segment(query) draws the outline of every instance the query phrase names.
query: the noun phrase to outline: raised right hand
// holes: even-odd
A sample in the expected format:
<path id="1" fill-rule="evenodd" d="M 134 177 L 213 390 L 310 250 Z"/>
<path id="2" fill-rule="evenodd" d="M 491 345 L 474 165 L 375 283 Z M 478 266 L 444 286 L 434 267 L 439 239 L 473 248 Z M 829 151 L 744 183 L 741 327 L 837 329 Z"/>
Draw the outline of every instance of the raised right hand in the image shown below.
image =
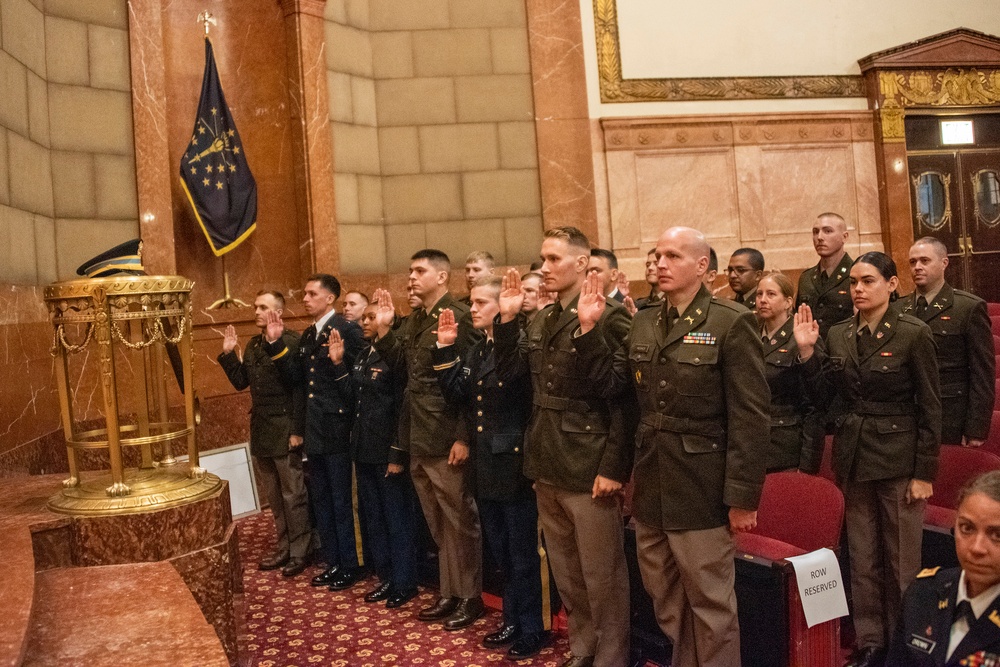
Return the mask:
<path id="1" fill-rule="evenodd" d="M 584 334 L 592 330 L 606 309 L 606 297 L 603 293 L 599 275 L 595 272 L 588 275 L 582 286 L 577 308 L 577 314 L 580 324 L 580 331 Z"/>
<path id="2" fill-rule="evenodd" d="M 265 315 L 265 330 L 264 334 L 267 341 L 273 343 L 280 339 L 284 331 L 284 326 L 282 318 L 274 311 L 268 311 Z"/>
<path id="3" fill-rule="evenodd" d="M 338 330 L 334 328 L 331 331 L 328 340 L 328 355 L 332 363 L 336 365 L 341 364 L 344 358 L 344 351 L 345 347 L 344 342 Z"/>
<path id="4" fill-rule="evenodd" d="M 378 334 L 380 338 L 386 335 L 390 330 L 395 319 L 395 311 L 391 295 L 386 289 L 376 289 L 373 295 L 373 300 L 377 302 L 376 317 L 376 325 L 378 329 Z"/>
<path id="5" fill-rule="evenodd" d="M 223 352 L 228 354 L 234 350 L 238 344 L 238 337 L 234 326 L 231 324 L 226 327 L 224 334 L 222 348 Z"/>
<path id="6" fill-rule="evenodd" d="M 808 304 L 802 304 L 794 315 L 794 335 L 799 351 L 799 356 L 802 361 L 809 359 L 812 355 L 819 338 L 819 325 L 817 321 L 813 319 L 811 309 Z"/>
<path id="7" fill-rule="evenodd" d="M 454 313 L 450 308 L 443 308 L 439 314 L 437 326 L 437 341 L 441 347 L 453 345 L 457 339 L 458 335 L 458 327 Z"/>
<path id="8" fill-rule="evenodd" d="M 516 268 L 509 268 L 502 279 L 501 291 L 499 297 L 499 306 L 502 323 L 510 322 L 517 318 L 522 308 L 524 300 L 524 294 L 521 283 L 520 275 Z"/>

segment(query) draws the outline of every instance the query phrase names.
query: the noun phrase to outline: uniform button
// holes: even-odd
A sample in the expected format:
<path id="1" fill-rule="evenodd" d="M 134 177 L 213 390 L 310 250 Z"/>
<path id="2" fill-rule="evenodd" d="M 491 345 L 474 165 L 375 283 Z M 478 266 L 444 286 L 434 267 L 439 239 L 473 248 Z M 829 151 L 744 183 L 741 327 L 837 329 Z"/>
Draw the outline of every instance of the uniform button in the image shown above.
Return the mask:
<path id="1" fill-rule="evenodd" d="M 783 420 L 779 420 L 778 424 L 781 425 L 785 424 L 784 423 Z"/>
<path id="2" fill-rule="evenodd" d="M 314 372 L 316 368 L 312 367 L 310 368 L 310 372 Z"/>
<path id="3" fill-rule="evenodd" d="M 554 346 L 550 346 L 548 349 L 549 352 L 554 352 L 555 350 Z"/>
<path id="4" fill-rule="evenodd" d="M 661 380 L 659 383 L 659 385 L 661 388 L 665 387 L 667 383 L 666 382 L 665 380 Z"/>
<path id="5" fill-rule="evenodd" d="M 547 388 L 551 388 L 553 387 L 553 383 L 551 382 L 547 382 L 546 385 Z"/>
<path id="6" fill-rule="evenodd" d="M 339 409 L 338 412 L 338 414 L 343 414 L 344 410 L 343 409 Z"/>
<path id="7" fill-rule="evenodd" d="M 660 357 L 659 361 L 661 364 L 665 364 L 667 360 L 666 359 L 665 357 Z"/>
<path id="8" fill-rule="evenodd" d="M 885 364 L 882 368 L 883 371 L 887 371 L 888 369 L 888 368 Z"/>
<path id="9" fill-rule="evenodd" d="M 360 418 L 360 412 L 358 412 L 357 414 L 356 412 L 356 417 L 359 418 Z"/>
<path id="10" fill-rule="evenodd" d="M 664 401 L 660 401 L 659 403 L 659 407 L 662 408 L 666 407 L 665 406 L 665 402 Z"/>
<path id="11" fill-rule="evenodd" d="M 477 401 L 482 401 L 482 396 L 480 395 L 477 396 Z"/>
<path id="12" fill-rule="evenodd" d="M 693 361 L 694 364 L 700 364 L 700 359 L 699 357 L 695 357 Z"/>
<path id="13" fill-rule="evenodd" d="M 586 431 L 590 431 L 591 430 L 591 426 L 587 425 L 585 428 Z"/>
<path id="14" fill-rule="evenodd" d="M 308 396 L 309 398 L 313 398 L 314 396 L 311 392 Z"/>
<path id="15" fill-rule="evenodd" d="M 483 431 L 483 427 L 482 426 L 478 426 L 477 428 L 477 432 L 481 432 Z"/>
<path id="16" fill-rule="evenodd" d="M 554 368 L 553 364 L 548 364 L 548 370 L 553 370 Z"/>
<path id="17" fill-rule="evenodd" d="M 503 387 L 503 383 L 502 382 L 498 382 L 498 387 Z"/>
<path id="18" fill-rule="evenodd" d="M 477 385 L 481 386 L 483 384 L 482 380 L 479 380 L 477 383 Z"/>
<path id="19" fill-rule="evenodd" d="M 519 452 L 519 448 L 515 447 L 513 451 L 516 453 Z"/>
<path id="20" fill-rule="evenodd" d="M 314 385 L 314 381 L 310 381 L 309 384 L 311 386 L 313 386 Z"/>
<path id="21" fill-rule="evenodd" d="M 897 430 L 898 427 L 897 424 L 892 424 L 892 428 L 893 430 Z"/>
<path id="22" fill-rule="evenodd" d="M 573 348 L 571 348 L 571 352 L 574 353 L 578 352 L 577 351 L 575 347 Z"/>
<path id="23" fill-rule="evenodd" d="M 482 411 L 478 411 L 477 414 L 477 416 L 481 417 L 483 416 L 483 412 Z"/>
<path id="24" fill-rule="evenodd" d="M 717 450 L 718 448 L 719 447 L 717 443 L 713 443 L 712 446 L 713 450 Z"/>

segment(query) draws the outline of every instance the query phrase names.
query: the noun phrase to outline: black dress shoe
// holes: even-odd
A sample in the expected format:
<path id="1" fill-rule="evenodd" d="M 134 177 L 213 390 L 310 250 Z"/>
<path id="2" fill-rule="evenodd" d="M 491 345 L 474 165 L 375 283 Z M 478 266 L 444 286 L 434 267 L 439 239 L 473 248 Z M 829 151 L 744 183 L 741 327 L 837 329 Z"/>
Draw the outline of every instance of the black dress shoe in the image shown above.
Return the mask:
<path id="1" fill-rule="evenodd" d="M 444 621 L 444 629 L 450 631 L 454 631 L 462 629 L 471 625 L 484 614 L 485 610 L 484 604 L 480 596 L 461 600 L 453 614 Z"/>
<path id="2" fill-rule="evenodd" d="M 340 572 L 339 566 L 334 566 L 329 568 L 322 573 L 312 578 L 311 583 L 312 586 L 328 586 L 336 580 Z"/>
<path id="3" fill-rule="evenodd" d="M 439 620 L 451 616 L 459 605 L 459 598 L 448 598 L 440 597 L 435 604 L 430 607 L 421 610 L 418 615 L 418 619 L 422 621 L 430 621 Z"/>
<path id="4" fill-rule="evenodd" d="M 260 571 L 265 571 L 277 569 L 283 567 L 289 560 L 289 553 L 274 553 L 260 561 L 258 566 Z"/>
<path id="5" fill-rule="evenodd" d="M 507 658 L 514 661 L 525 659 L 535 655 L 546 645 L 548 638 L 548 633 L 544 632 L 529 633 L 522 636 L 513 643 L 507 653 Z"/>
<path id="6" fill-rule="evenodd" d="M 418 589 L 415 587 L 413 588 L 401 591 L 395 591 L 390 594 L 386 600 L 386 607 L 391 609 L 400 607 L 414 598 L 418 595 Z"/>
<path id="7" fill-rule="evenodd" d="M 305 569 L 307 565 L 306 560 L 303 558 L 294 557 L 289 559 L 282 569 L 282 575 L 286 577 L 293 577 L 302 573 Z"/>
<path id="8" fill-rule="evenodd" d="M 388 599 L 391 595 L 391 581 L 387 580 L 383 582 L 376 588 L 368 593 L 364 597 L 364 601 L 369 603 L 378 602 Z"/>
<path id="9" fill-rule="evenodd" d="M 355 568 L 353 569 L 343 569 L 334 581 L 330 585 L 330 590 L 336 591 L 345 590 L 351 587 L 361 579 L 361 571 Z"/>
<path id="10" fill-rule="evenodd" d="M 885 651 L 882 647 L 866 647 L 854 652 L 844 667 L 884 667 Z"/>
<path id="11" fill-rule="evenodd" d="M 494 632 L 487 634 L 482 641 L 482 646 L 489 648 L 497 648 L 509 645 L 521 636 L 520 627 L 514 623 L 502 626 Z"/>
<path id="12" fill-rule="evenodd" d="M 593 667 L 594 663 L 594 656 L 588 656 L 583 657 L 579 656 L 571 656 L 568 660 L 563 663 L 561 667 Z"/>

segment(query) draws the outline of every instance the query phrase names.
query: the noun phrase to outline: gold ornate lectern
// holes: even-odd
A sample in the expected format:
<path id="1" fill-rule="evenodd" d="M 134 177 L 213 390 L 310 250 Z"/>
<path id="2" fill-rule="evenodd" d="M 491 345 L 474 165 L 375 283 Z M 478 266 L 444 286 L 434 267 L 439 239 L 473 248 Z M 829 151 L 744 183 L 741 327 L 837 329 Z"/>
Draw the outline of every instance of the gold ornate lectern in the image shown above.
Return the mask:
<path id="1" fill-rule="evenodd" d="M 195 441 L 196 413 L 193 386 L 191 280 L 178 276 L 116 276 L 51 283 L 43 293 L 54 325 L 52 347 L 69 462 L 69 478 L 64 481 L 64 489 L 48 501 L 51 510 L 63 513 L 93 515 L 128 513 L 182 504 L 216 491 L 223 482 L 200 467 Z M 74 398 L 92 388 L 94 372 L 81 363 L 75 378 L 71 358 L 85 352 L 87 357 L 96 352 L 96 378 L 103 401 L 104 427 L 87 430 L 75 417 Z M 108 449 L 110 464 L 110 480 L 107 474 L 81 481 L 76 452 L 91 449 Z M 183 393 L 184 421 L 171 421 L 167 376 L 172 366 Z M 115 369 L 128 364 L 138 384 L 127 398 L 135 413 L 121 414 L 123 400 Z M 139 446 L 142 459 L 138 469 L 125 469 L 121 449 L 126 446 Z M 177 464 L 171 452 L 171 442 L 186 438 L 188 465 Z M 154 445 L 158 445 L 158 459 L 154 460 Z"/>

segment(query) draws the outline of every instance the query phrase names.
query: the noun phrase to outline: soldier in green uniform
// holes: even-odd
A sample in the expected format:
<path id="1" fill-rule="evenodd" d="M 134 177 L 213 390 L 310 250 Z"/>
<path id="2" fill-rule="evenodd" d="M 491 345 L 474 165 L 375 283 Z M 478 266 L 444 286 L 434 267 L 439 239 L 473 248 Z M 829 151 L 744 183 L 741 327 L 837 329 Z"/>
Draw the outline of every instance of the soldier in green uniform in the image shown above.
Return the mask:
<path id="1" fill-rule="evenodd" d="M 821 336 L 825 336 L 834 324 L 852 315 L 852 305 L 849 289 L 849 272 L 853 261 L 843 248 L 848 236 L 846 222 L 839 214 L 827 212 L 819 215 L 812 229 L 813 245 L 820 258 L 816 266 L 803 271 L 799 278 L 796 308 L 803 304 L 809 305 L 815 320 L 819 325 Z"/>
<path id="2" fill-rule="evenodd" d="M 453 298 L 448 289 L 450 259 L 440 250 L 426 249 L 414 254 L 411 259 L 408 286 L 419 306 L 394 331 L 395 312 L 387 291 L 380 292 L 377 316 L 378 337 L 374 349 L 390 367 L 406 366 L 407 382 L 398 446 L 410 456 L 411 477 L 428 525 L 439 551 L 440 596 L 436 603 L 420 611 L 418 618 L 424 621 L 442 621 L 446 630 L 457 630 L 469 626 L 485 612 L 482 597 L 482 547 L 480 523 L 475 501 L 466 484 L 464 465 L 469 455 L 468 443 L 458 439 L 461 433 L 461 409 L 457 406 L 448 404 L 440 388 L 434 366 L 433 352 L 437 344 L 436 324 L 443 309 L 451 309 L 458 324 L 458 333 L 454 346 L 457 353 L 463 356 L 478 337 L 472 326 L 469 308 Z"/>
<path id="3" fill-rule="evenodd" d="M 639 311 L 624 345 L 615 351 L 607 345 L 601 320 L 608 301 L 592 286 L 585 286 L 579 307 L 580 335 L 573 340 L 584 365 L 590 368 L 589 381 L 609 396 L 634 387 L 642 417 L 636 437 L 633 504 L 639 565 L 645 587 L 652 598 L 657 621 L 673 644 L 672 666 L 741 665 L 740 637 L 736 603 L 733 533 L 751 530 L 756 524 L 756 511 L 762 490 L 769 429 L 767 385 L 757 323 L 751 311 L 731 301 L 713 297 L 701 281 L 709 262 L 710 248 L 703 235 L 692 228 L 676 227 L 666 230 L 657 243 L 658 279 L 667 299 L 662 308 Z"/>
<path id="4" fill-rule="evenodd" d="M 988 436 L 995 399 L 995 354 L 990 320 L 985 301 L 970 293 L 955 289 L 945 281 L 945 270 L 948 265 L 947 248 L 941 241 L 932 237 L 924 237 L 915 242 L 909 252 L 909 263 L 916 290 L 901 302 L 902 311 L 915 316 L 930 325 L 936 344 L 942 403 L 942 443 L 981 446 Z"/>
<path id="5" fill-rule="evenodd" d="M 280 292 L 260 291 L 255 298 L 255 324 L 263 331 L 249 340 L 241 358 L 236 351 L 238 340 L 234 325 L 227 326 L 218 361 L 236 390 L 251 389 L 250 450 L 256 461 L 273 515 L 277 534 L 277 544 L 274 552 L 259 563 L 260 570 L 281 569 L 284 576 L 294 576 L 304 571 L 311 533 L 303 471 L 302 451 L 305 401 L 303 388 L 286 382 L 262 344 L 267 312 L 273 312 L 280 316 L 284 307 L 284 297 Z M 280 336 L 293 357 L 298 351 L 299 334 L 286 329 Z"/>
<path id="6" fill-rule="evenodd" d="M 758 284 L 762 277 L 765 266 L 765 261 L 761 252 L 753 248 L 739 248 L 732 254 L 726 271 L 729 286 L 734 292 L 733 300 L 752 311 L 756 310 L 755 303 Z"/>
<path id="7" fill-rule="evenodd" d="M 795 337 L 805 372 L 834 419 L 833 467 L 845 499 L 845 519 L 851 566 L 853 616 L 858 648 L 848 664 L 853 667 L 881 667 L 890 636 L 900 613 L 902 595 L 920 569 L 924 507 L 933 490 L 940 441 L 941 407 L 935 346 L 929 327 L 920 320 L 890 307 L 890 298 L 898 284 L 894 261 L 881 252 L 868 252 L 856 260 L 850 271 L 851 295 L 859 314 L 832 327 L 825 339 L 825 351 L 816 346 L 820 327 L 805 304 L 795 316 Z"/>

